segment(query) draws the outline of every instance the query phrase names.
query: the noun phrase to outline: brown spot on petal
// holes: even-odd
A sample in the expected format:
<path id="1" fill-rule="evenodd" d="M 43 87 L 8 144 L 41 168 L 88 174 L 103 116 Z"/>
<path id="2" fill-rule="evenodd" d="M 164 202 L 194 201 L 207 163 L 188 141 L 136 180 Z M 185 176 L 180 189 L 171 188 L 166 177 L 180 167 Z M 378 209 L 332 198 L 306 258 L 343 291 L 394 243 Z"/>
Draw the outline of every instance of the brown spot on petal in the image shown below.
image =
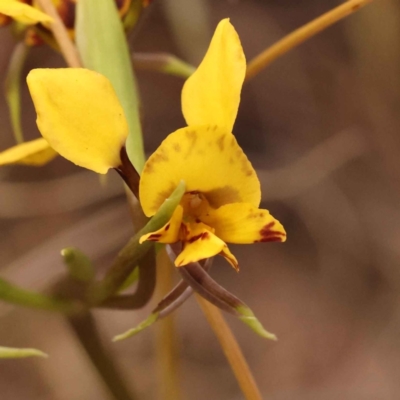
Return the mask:
<path id="1" fill-rule="evenodd" d="M 168 156 L 165 152 L 161 150 L 160 152 L 160 150 L 152 155 L 152 160 L 154 163 L 167 162 L 169 161 L 169 157 Z"/>
<path id="2" fill-rule="evenodd" d="M 165 231 L 168 231 L 170 227 L 170 223 L 168 223 L 165 227 Z"/>
<path id="3" fill-rule="evenodd" d="M 225 137 L 226 136 L 222 135 L 216 140 L 216 143 L 221 152 L 224 150 L 224 143 Z"/>
<path id="4" fill-rule="evenodd" d="M 187 153 L 185 154 L 185 158 L 188 158 L 191 154 L 195 146 L 197 139 L 197 132 L 192 130 L 186 130 L 185 133 L 186 136 L 189 141 L 189 144 Z"/>
<path id="5" fill-rule="evenodd" d="M 153 163 L 152 161 L 148 161 L 146 164 L 143 172 L 148 173 L 154 173 Z"/>
<path id="6" fill-rule="evenodd" d="M 181 147 L 179 143 L 173 143 L 172 145 L 173 149 L 177 152 L 180 152 L 181 151 Z"/>

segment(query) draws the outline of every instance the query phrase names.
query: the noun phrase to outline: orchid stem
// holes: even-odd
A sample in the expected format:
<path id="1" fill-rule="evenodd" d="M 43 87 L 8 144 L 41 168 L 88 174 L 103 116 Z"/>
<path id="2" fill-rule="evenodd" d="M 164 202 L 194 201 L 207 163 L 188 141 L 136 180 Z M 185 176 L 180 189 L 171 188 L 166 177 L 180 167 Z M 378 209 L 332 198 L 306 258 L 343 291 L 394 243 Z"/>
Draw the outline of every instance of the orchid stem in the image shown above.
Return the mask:
<path id="1" fill-rule="evenodd" d="M 60 299 L 23 289 L 14 285 L 3 279 L 0 279 L 0 300 L 13 304 L 25 307 L 68 314 L 73 314 L 79 311 L 83 307 L 78 303 L 64 299 Z"/>
<path id="2" fill-rule="evenodd" d="M 159 371 L 159 392 L 157 398 L 165 400 L 179 400 L 182 398 L 179 384 L 178 361 L 179 357 L 178 352 L 175 327 L 173 316 L 170 315 L 158 322 L 156 332 L 156 354 Z M 158 276 L 157 293 L 161 296 L 170 291 L 172 287 L 172 276 L 173 268 L 170 260 L 165 248 L 162 248 L 157 255 L 157 270 Z"/>
<path id="3" fill-rule="evenodd" d="M 355 12 L 369 3 L 373 0 L 350 0 L 345 3 L 333 9 L 310 22 L 294 31 L 270 47 L 265 50 L 248 63 L 246 75 L 246 80 L 250 80 L 271 63 L 295 47 L 332 25 Z"/>
<path id="4" fill-rule="evenodd" d="M 38 3 L 42 10 L 54 20 L 50 24 L 50 28 L 59 46 L 65 60 L 70 67 L 75 68 L 79 68 L 83 66 L 80 59 L 79 54 L 75 46 L 69 36 L 68 32 L 51 0 L 37 0 Z"/>
<path id="5" fill-rule="evenodd" d="M 101 377 L 115 400 L 133 400 L 137 397 L 131 394 L 124 381 L 121 377 L 112 358 L 108 355 L 103 346 L 100 339 L 95 321 L 91 313 L 87 312 L 79 315 L 71 316 L 68 321 L 72 329 Z"/>
<path id="6" fill-rule="evenodd" d="M 20 41 L 16 46 L 11 57 L 6 79 L 5 86 L 6 97 L 10 114 L 12 127 L 15 139 L 18 144 L 22 143 L 24 140 L 21 122 L 21 95 L 20 91 L 21 81 L 21 74 L 30 48 L 24 43 Z"/>
<path id="7" fill-rule="evenodd" d="M 262 400 L 261 395 L 253 376 L 245 359 L 240 348 L 229 327 L 225 321 L 219 309 L 197 294 L 196 298 L 200 306 L 216 336 L 231 367 L 246 400 Z"/>
<path id="8" fill-rule="evenodd" d="M 195 67 L 171 54 L 167 53 L 133 53 L 132 58 L 135 69 L 150 70 L 187 79 L 193 74 L 196 68 Z"/>

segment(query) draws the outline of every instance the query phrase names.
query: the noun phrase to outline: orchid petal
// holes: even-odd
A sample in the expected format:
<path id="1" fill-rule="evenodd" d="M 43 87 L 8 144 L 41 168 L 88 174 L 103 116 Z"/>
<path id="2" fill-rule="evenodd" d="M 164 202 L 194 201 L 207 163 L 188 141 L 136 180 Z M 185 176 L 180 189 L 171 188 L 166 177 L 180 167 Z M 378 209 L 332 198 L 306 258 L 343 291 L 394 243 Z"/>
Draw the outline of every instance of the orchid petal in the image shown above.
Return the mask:
<path id="1" fill-rule="evenodd" d="M 246 61 L 238 34 L 227 18 L 218 24 L 206 55 L 198 68 L 186 82 L 182 92 L 182 110 L 186 121 L 189 126 L 208 124 L 215 124 L 231 132 L 236 118 L 240 101 L 240 94 L 246 71 Z"/>

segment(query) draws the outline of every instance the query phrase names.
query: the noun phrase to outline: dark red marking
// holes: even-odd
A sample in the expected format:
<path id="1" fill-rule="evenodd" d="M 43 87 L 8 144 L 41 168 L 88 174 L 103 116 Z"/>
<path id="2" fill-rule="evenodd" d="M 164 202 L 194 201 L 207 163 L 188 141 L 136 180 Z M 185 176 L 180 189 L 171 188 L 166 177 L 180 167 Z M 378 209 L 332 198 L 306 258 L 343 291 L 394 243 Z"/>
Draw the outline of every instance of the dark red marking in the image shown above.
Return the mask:
<path id="1" fill-rule="evenodd" d="M 162 235 L 163 234 L 152 234 L 152 236 L 151 234 L 147 240 L 151 240 L 151 241 L 159 239 Z"/>
<path id="2" fill-rule="evenodd" d="M 165 231 L 168 231 L 170 227 L 170 223 L 168 223 L 165 227 Z"/>
<path id="3" fill-rule="evenodd" d="M 198 235 L 194 236 L 187 241 L 190 243 L 192 243 L 198 240 L 203 240 L 208 239 L 210 235 L 209 234 L 208 232 L 204 232 Z"/>
<path id="4" fill-rule="evenodd" d="M 259 240 L 254 241 L 254 243 L 269 242 L 282 242 L 282 237 L 280 237 L 272 234 L 268 236 L 266 236 L 264 237 Z"/>
<path id="5" fill-rule="evenodd" d="M 261 239 L 256 241 L 257 242 L 281 241 L 286 235 L 285 233 L 271 230 L 275 225 L 275 221 L 273 221 L 263 227 L 260 231 Z"/>
<path id="6" fill-rule="evenodd" d="M 223 149 L 224 151 L 224 144 L 225 136 L 219 136 L 221 137 L 217 139 L 216 143 L 222 153 Z"/>
<path id="7" fill-rule="evenodd" d="M 260 231 L 261 236 L 263 236 L 270 233 L 271 232 L 271 228 L 275 225 L 275 221 L 273 221 L 263 227 Z"/>

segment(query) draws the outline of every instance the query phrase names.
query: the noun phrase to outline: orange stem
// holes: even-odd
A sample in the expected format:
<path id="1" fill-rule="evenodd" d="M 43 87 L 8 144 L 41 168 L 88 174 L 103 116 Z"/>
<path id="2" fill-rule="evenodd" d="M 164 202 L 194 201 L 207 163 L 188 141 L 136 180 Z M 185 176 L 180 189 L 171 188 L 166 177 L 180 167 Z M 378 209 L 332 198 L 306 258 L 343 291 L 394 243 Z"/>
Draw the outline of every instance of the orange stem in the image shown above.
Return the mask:
<path id="1" fill-rule="evenodd" d="M 262 397 L 252 374 L 240 348 L 236 340 L 218 308 L 213 305 L 198 295 L 196 297 L 208 322 L 213 330 L 231 367 L 246 400 L 262 400 Z"/>
<path id="2" fill-rule="evenodd" d="M 373 0 L 350 0 L 345 3 L 333 9 L 294 31 L 270 47 L 265 50 L 248 63 L 246 75 L 246 80 L 252 79 L 255 76 L 263 69 L 288 51 L 302 43 L 337 22 L 355 12 L 369 3 Z"/>

